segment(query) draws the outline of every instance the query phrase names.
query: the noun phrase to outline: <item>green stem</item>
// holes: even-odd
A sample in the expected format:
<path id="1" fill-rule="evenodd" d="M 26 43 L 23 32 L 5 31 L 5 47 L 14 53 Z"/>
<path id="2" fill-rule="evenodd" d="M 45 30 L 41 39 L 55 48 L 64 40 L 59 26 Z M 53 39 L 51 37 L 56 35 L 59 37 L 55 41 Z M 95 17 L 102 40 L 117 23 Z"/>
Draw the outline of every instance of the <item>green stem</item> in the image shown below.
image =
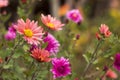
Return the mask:
<path id="1" fill-rule="evenodd" d="M 97 52 L 99 48 L 101 43 L 102 43 L 103 40 L 100 40 L 95 49 L 91 57 L 90 61 L 85 68 L 84 73 L 83 71 L 83 76 L 84 78 L 86 74 L 90 66 L 91 66 L 95 59 L 97 55 Z"/>
<path id="2" fill-rule="evenodd" d="M 32 75 L 31 80 L 35 80 L 37 75 L 38 75 L 38 70 L 39 72 L 38 67 L 39 69 L 40 65 L 38 62 L 36 66 L 37 69 L 35 71 Z"/>
<path id="3" fill-rule="evenodd" d="M 36 75 L 37 71 L 37 69 L 36 69 L 32 76 L 31 80 L 35 80 Z"/>

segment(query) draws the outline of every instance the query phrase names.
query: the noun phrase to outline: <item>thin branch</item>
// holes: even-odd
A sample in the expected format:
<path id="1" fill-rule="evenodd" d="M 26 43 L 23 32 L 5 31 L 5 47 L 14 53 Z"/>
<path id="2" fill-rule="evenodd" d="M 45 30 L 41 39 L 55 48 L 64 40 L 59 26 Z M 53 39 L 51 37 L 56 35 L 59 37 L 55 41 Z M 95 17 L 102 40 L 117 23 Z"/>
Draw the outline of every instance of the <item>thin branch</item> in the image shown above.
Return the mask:
<path id="1" fill-rule="evenodd" d="M 99 48 L 101 43 L 102 43 L 103 40 L 100 40 L 95 49 L 93 53 L 89 63 L 87 65 L 83 73 L 83 78 L 85 76 L 90 66 L 91 66 L 95 59 L 97 55 L 97 52 Z"/>

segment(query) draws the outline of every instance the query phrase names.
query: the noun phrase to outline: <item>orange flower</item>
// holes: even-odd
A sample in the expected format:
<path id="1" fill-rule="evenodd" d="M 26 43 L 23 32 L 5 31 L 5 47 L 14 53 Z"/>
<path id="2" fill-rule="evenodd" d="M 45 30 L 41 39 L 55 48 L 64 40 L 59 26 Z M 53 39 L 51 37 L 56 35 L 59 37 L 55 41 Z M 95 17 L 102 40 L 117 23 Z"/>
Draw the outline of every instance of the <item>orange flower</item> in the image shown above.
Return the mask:
<path id="1" fill-rule="evenodd" d="M 67 4 L 64 4 L 64 5 L 60 7 L 58 12 L 59 16 L 64 16 L 70 8 L 71 7 Z"/>
<path id="2" fill-rule="evenodd" d="M 51 59 L 50 57 L 49 59 L 50 55 L 48 51 L 43 49 L 36 48 L 31 51 L 32 52 L 31 56 L 35 59 L 40 62 L 47 62 L 51 61 Z"/>
<path id="3" fill-rule="evenodd" d="M 58 20 L 54 19 L 56 18 L 51 17 L 51 15 L 45 16 L 42 14 L 41 17 L 42 22 L 49 28 L 53 30 L 62 30 L 62 26 L 64 26 L 64 24 L 63 24 Z"/>

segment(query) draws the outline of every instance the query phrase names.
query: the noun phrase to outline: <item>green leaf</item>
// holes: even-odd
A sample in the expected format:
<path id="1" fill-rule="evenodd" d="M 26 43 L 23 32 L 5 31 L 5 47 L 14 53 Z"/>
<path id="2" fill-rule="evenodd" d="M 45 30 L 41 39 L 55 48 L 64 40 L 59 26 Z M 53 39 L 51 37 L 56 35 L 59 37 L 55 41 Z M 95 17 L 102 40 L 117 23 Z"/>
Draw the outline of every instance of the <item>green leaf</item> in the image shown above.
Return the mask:
<path id="1" fill-rule="evenodd" d="M 9 64 L 8 65 L 4 65 L 3 67 L 4 69 L 8 69 L 12 67 L 14 65 Z"/>
<path id="2" fill-rule="evenodd" d="M 13 58 L 19 58 L 20 57 L 22 53 L 21 54 L 19 53 L 15 53 L 13 56 Z"/>
<path id="3" fill-rule="evenodd" d="M 87 55 L 83 54 L 83 56 L 87 63 L 89 63 L 89 59 Z"/>
<path id="4" fill-rule="evenodd" d="M 97 64 L 99 62 L 97 58 L 93 63 L 93 64 Z"/>
<path id="5" fill-rule="evenodd" d="M 83 56 L 86 62 L 89 63 L 89 61 L 91 57 L 92 53 L 91 55 L 91 52 L 86 52 L 88 53 L 83 54 Z"/>
<path id="6" fill-rule="evenodd" d="M 25 16 L 25 10 L 19 7 L 18 8 L 18 12 L 17 13 L 19 16 L 20 17 L 24 18 Z"/>

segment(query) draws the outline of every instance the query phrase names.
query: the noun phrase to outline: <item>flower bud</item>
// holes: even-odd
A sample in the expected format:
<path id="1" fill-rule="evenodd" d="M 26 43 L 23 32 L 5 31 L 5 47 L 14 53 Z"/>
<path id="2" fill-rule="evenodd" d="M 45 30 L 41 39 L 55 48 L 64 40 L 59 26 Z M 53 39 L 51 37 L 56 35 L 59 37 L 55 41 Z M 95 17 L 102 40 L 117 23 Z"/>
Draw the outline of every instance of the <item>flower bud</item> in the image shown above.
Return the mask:
<path id="1" fill-rule="evenodd" d="M 80 38 L 80 34 L 77 34 L 76 36 L 76 40 L 78 40 Z"/>

